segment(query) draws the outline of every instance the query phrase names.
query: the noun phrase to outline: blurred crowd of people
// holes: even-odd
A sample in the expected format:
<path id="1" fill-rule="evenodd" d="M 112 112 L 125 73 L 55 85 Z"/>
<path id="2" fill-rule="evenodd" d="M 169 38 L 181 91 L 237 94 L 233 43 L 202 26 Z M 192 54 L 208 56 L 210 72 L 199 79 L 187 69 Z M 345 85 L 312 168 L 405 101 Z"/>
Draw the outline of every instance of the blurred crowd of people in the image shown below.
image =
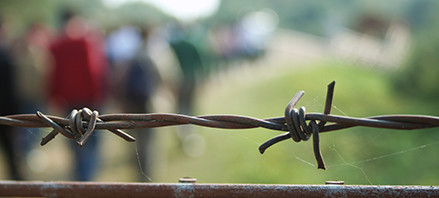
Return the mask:
<path id="1" fill-rule="evenodd" d="M 69 9 L 61 13 L 59 29 L 55 30 L 43 22 L 36 22 L 29 25 L 23 35 L 12 40 L 8 36 L 8 21 L 0 21 L 0 116 L 19 114 L 34 114 L 37 110 L 57 115 L 67 115 L 71 110 L 86 107 L 104 112 L 109 103 L 116 106 L 111 109 L 128 113 L 153 113 L 161 103 L 173 104 L 169 111 L 187 115 L 193 115 L 194 97 L 197 85 L 212 69 L 221 60 L 229 61 L 240 58 L 255 58 L 261 56 L 272 29 L 263 28 L 258 32 L 258 27 L 254 17 L 262 17 L 254 13 L 231 25 L 219 25 L 211 29 L 200 25 L 175 22 L 160 26 L 150 26 L 126 24 L 108 30 L 96 24 L 90 23 Z M 6 156 L 11 179 L 18 180 L 26 179 L 19 167 L 37 141 L 24 129 L 0 125 L 0 144 Z M 92 135 L 81 149 L 71 140 L 71 148 L 75 163 L 74 180 L 86 181 L 93 180 L 99 167 L 99 135 Z M 144 173 L 149 174 L 150 143 L 153 138 L 149 128 L 129 131 L 136 137 L 139 155 Z M 160 90 L 165 90 L 165 96 L 154 102 L 154 98 Z M 186 136 L 191 132 L 184 132 L 179 138 Z"/>

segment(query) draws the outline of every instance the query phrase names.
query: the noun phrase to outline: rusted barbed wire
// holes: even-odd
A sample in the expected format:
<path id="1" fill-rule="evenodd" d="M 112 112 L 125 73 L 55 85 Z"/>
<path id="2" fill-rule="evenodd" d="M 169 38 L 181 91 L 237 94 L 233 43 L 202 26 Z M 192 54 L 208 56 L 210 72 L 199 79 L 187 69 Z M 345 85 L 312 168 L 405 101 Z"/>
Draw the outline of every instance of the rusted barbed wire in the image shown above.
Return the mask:
<path id="1" fill-rule="evenodd" d="M 85 143 L 93 131 L 97 129 L 106 129 L 129 142 L 135 141 L 135 138 L 124 132 L 120 129 L 152 128 L 188 124 L 214 128 L 231 129 L 245 129 L 261 127 L 268 129 L 287 132 L 271 139 L 262 144 L 259 148 L 261 155 L 271 146 L 279 142 L 292 138 L 295 142 L 306 141 L 313 137 L 313 148 L 315 157 L 318 164 L 318 168 L 325 169 L 325 165 L 320 151 L 319 140 L 319 133 L 332 131 L 359 126 L 406 130 L 439 127 L 439 117 L 419 115 L 387 115 L 364 118 L 359 118 L 334 115 L 330 115 L 332 103 L 335 82 L 331 82 L 328 86 L 325 108 L 323 114 L 319 113 L 305 113 L 305 106 L 298 109 L 294 107 L 304 94 L 304 91 L 297 92 L 285 109 L 285 113 L 284 117 L 279 117 L 263 119 L 259 119 L 245 116 L 229 115 L 219 115 L 191 116 L 176 114 L 159 113 L 147 114 L 113 114 L 101 115 L 96 111 L 92 111 L 88 108 L 84 108 L 80 110 L 74 110 L 65 118 L 54 116 L 44 115 L 43 113 L 14 115 L 4 116 L 0 116 L 0 124 L 18 127 L 27 127 L 31 128 L 50 127 L 54 129 L 41 140 L 41 146 L 45 145 L 59 134 L 77 142 L 78 146 L 82 147 Z"/>

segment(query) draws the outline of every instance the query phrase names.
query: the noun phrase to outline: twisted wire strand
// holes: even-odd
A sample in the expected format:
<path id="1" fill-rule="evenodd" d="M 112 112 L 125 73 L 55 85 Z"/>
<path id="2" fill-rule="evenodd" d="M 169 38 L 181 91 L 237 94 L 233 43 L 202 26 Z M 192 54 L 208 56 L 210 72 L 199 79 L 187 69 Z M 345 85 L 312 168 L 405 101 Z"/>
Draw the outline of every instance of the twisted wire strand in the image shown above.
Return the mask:
<path id="1" fill-rule="evenodd" d="M 94 130 L 105 129 L 129 142 L 135 141 L 135 138 L 120 129 L 153 128 L 189 124 L 213 128 L 228 129 L 247 129 L 259 127 L 279 131 L 287 132 L 276 136 L 262 144 L 258 149 L 262 155 L 268 148 L 277 143 L 291 138 L 294 142 L 306 141 L 312 138 L 314 154 L 319 168 L 325 170 L 325 166 L 321 153 L 319 143 L 319 133 L 328 132 L 359 126 L 381 128 L 407 130 L 439 127 L 439 117 L 420 115 L 386 115 L 363 118 L 359 118 L 335 115 L 330 115 L 332 103 L 335 82 L 331 82 L 328 86 L 325 108 L 323 113 L 306 113 L 305 106 L 298 109 L 293 108 L 304 94 L 304 91 L 297 92 L 287 106 L 284 113 L 284 117 L 280 117 L 261 119 L 244 116 L 230 115 L 219 115 L 189 116 L 185 115 L 164 113 L 142 114 L 111 114 L 101 115 L 96 111 L 85 108 L 78 110 L 74 109 L 69 115 L 64 118 L 56 116 L 46 115 L 38 111 L 36 114 L 25 114 L 4 116 L 0 116 L 0 125 L 35 128 L 49 127 L 53 130 L 41 140 L 42 147 L 53 139 L 59 134 L 77 142 L 78 146 L 82 147 L 90 136 Z"/>

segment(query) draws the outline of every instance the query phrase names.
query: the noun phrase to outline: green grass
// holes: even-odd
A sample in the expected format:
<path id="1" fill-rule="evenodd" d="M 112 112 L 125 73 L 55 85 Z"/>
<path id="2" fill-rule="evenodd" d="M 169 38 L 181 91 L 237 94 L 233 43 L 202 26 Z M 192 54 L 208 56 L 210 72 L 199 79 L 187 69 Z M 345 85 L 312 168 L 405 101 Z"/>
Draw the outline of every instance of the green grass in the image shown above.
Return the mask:
<path id="1" fill-rule="evenodd" d="M 436 152 L 439 147 L 439 136 L 435 129 L 425 130 L 403 131 L 367 128 L 361 127 L 321 134 L 321 148 L 328 170 L 317 170 L 313 154 L 311 141 L 296 143 L 291 140 L 284 141 L 270 148 L 262 156 L 258 151 L 258 146 L 267 140 L 281 133 L 264 129 L 229 130 L 194 127 L 198 134 L 205 138 L 207 145 L 205 153 L 199 157 L 190 157 L 183 154 L 175 134 L 171 133 L 165 135 L 171 145 L 167 150 L 166 165 L 156 177 L 156 182 L 175 182 L 176 178 L 187 176 L 197 178 L 199 183 L 254 183 L 277 184 L 323 184 L 328 180 L 342 180 L 349 184 L 367 184 L 439 185 Z M 304 90 L 306 93 L 297 106 L 305 106 L 308 112 L 323 112 L 327 85 L 334 80 L 336 81 L 332 114 L 363 117 L 386 114 L 435 114 L 431 106 L 435 101 L 421 102 L 409 97 L 403 97 L 396 94 L 389 79 L 390 74 L 362 68 L 325 62 L 304 67 L 277 67 L 275 72 L 256 68 L 251 78 L 230 79 L 216 86 L 200 89 L 197 100 L 197 115 L 224 114 L 244 115 L 259 118 L 265 118 L 283 116 L 284 108 L 297 91 Z"/>

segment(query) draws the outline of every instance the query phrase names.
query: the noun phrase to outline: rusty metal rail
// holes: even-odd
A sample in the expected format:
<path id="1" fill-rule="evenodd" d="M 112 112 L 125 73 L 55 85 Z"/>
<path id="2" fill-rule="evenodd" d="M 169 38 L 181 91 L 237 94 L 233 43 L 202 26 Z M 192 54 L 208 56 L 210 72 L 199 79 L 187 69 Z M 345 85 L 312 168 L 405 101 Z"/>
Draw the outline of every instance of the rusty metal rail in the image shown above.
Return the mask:
<path id="1" fill-rule="evenodd" d="M 15 196 L 20 197 L 92 197 L 96 198 L 103 197 L 203 197 L 240 197 L 244 198 L 249 197 L 253 198 L 262 197 L 275 197 L 279 198 L 288 197 L 439 197 L 439 187 L 429 186 L 373 186 L 351 185 L 276 185 L 254 184 L 205 184 L 183 183 L 118 183 L 86 182 L 30 182 L 0 181 L 0 197 L 7 197 Z"/>
<path id="2" fill-rule="evenodd" d="M 273 138 L 262 144 L 259 148 L 260 154 L 264 153 L 267 148 L 277 143 L 291 138 L 296 142 L 309 140 L 313 135 L 313 146 L 315 158 L 320 169 L 325 169 L 325 165 L 320 151 L 319 140 L 319 133 L 332 131 L 359 126 L 406 130 L 439 127 L 439 117 L 416 115 L 387 115 L 364 118 L 358 118 L 334 115 L 330 115 L 332 104 L 335 81 L 328 85 L 328 87 L 324 113 L 305 113 L 305 107 L 302 107 L 298 110 L 294 107 L 305 92 L 301 91 L 294 96 L 287 106 L 284 113 L 284 117 L 261 119 L 243 116 L 229 115 L 219 115 L 191 116 L 175 114 L 115 114 L 101 115 L 96 111 L 92 111 L 88 108 L 84 108 L 80 110 L 74 110 L 65 118 L 54 116 L 47 116 L 40 112 L 35 115 L 31 114 L 13 115 L 0 117 L 0 124 L 19 127 L 50 127 L 54 129 L 45 137 L 41 140 L 41 145 L 45 145 L 59 134 L 64 136 L 77 142 L 78 146 L 82 146 L 86 143 L 87 139 L 95 129 L 106 129 L 124 139 L 128 141 L 136 141 L 133 137 L 120 129 L 150 128 L 189 124 L 197 125 L 207 127 L 229 129 L 244 129 L 260 127 L 268 129 L 287 132 Z"/>

